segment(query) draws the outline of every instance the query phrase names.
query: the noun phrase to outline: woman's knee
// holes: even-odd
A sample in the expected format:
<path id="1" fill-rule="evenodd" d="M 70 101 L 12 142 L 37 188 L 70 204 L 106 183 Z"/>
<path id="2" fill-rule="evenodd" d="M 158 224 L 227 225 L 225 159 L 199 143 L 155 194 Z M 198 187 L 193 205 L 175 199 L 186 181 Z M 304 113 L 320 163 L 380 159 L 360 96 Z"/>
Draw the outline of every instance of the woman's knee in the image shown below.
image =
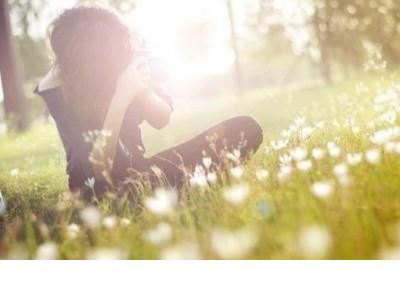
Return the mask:
<path id="1" fill-rule="evenodd" d="M 255 152 L 263 142 L 263 130 L 262 128 L 255 118 L 250 116 L 244 115 L 243 116 L 239 116 L 232 118 L 232 125 L 235 131 L 243 135 L 243 139 L 245 142 L 247 147 Z"/>

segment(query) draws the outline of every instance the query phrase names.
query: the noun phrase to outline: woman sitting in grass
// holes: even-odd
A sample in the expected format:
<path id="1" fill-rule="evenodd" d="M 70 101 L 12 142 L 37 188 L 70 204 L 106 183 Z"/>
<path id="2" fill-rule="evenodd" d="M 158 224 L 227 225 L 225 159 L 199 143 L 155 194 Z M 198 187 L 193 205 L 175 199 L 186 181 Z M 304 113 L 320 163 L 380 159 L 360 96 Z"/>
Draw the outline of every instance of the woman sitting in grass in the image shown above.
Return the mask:
<path id="1" fill-rule="evenodd" d="M 173 108 L 171 98 L 164 91 L 165 78 L 150 55 L 117 15 L 108 9 L 96 7 L 79 6 L 65 11 L 52 23 L 49 30 L 51 47 L 55 55 L 55 65 L 41 81 L 35 92 L 44 99 L 56 124 L 66 152 L 70 191 L 82 193 L 85 198 L 102 195 L 109 187 L 122 187 L 123 182 L 128 178 L 130 183 L 138 183 L 146 179 L 153 186 L 160 185 L 160 171 L 168 184 L 179 188 L 184 184 L 187 173 L 193 170 L 207 156 L 212 160 L 215 167 L 221 164 L 221 154 L 239 147 L 241 159 L 247 159 L 250 153 L 257 150 L 262 141 L 262 129 L 253 118 L 246 116 L 234 117 L 212 127 L 191 139 L 183 143 L 150 157 L 144 155 L 145 151 L 141 136 L 140 126 L 144 121 L 156 129 L 162 129 L 169 121 Z"/>

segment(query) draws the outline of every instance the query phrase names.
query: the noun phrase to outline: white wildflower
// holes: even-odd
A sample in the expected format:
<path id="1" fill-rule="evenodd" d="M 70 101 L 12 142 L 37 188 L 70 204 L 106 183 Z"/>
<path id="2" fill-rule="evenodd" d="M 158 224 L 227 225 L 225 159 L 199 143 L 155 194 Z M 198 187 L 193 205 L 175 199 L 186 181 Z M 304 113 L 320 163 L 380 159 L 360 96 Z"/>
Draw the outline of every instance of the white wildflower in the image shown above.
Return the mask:
<path id="1" fill-rule="evenodd" d="M 311 153 L 314 159 L 319 160 L 323 159 L 323 158 L 325 154 L 324 150 L 320 148 L 315 148 L 311 151 L 313 152 Z"/>
<path id="2" fill-rule="evenodd" d="M 341 155 L 341 151 L 340 147 L 336 146 L 330 146 L 332 147 L 328 147 L 328 153 L 331 157 L 336 158 L 337 158 Z"/>
<path id="3" fill-rule="evenodd" d="M 239 162 L 240 160 L 241 154 L 240 150 L 236 149 L 231 153 L 232 152 L 230 152 L 226 154 L 226 157 L 231 160 L 235 162 Z"/>
<path id="4" fill-rule="evenodd" d="M 303 140 L 307 139 L 314 131 L 314 128 L 310 127 L 303 127 L 305 128 L 301 129 L 300 134 L 300 138 Z"/>
<path id="5" fill-rule="evenodd" d="M 290 141 L 286 139 L 284 140 L 280 140 L 271 142 L 271 146 L 275 151 L 279 151 L 287 147 L 287 146 L 289 142 Z"/>
<path id="6" fill-rule="evenodd" d="M 257 180 L 262 181 L 268 178 L 269 176 L 269 171 L 265 169 L 258 169 L 255 174 L 256 174 L 256 176 Z"/>
<path id="7" fill-rule="evenodd" d="M 284 154 L 280 156 L 279 155 L 279 160 L 281 165 L 289 165 L 292 161 L 292 157 L 288 154 Z"/>
<path id="8" fill-rule="evenodd" d="M 220 258 L 225 259 L 237 259 L 242 258 L 246 256 L 254 249 L 257 244 L 258 240 L 258 235 L 255 231 L 250 229 L 244 228 L 237 230 L 232 231 L 224 229 L 219 228 L 212 231 L 210 237 L 212 247 L 214 251 Z"/>
<path id="9" fill-rule="evenodd" d="M 346 174 L 340 174 L 342 175 L 338 175 L 338 181 L 340 185 L 341 186 L 345 188 L 350 186 L 352 183 L 353 179 L 350 175 Z"/>
<path id="10" fill-rule="evenodd" d="M 202 161 L 204 166 L 208 169 L 211 167 L 212 163 L 212 159 L 209 157 L 204 157 Z"/>
<path id="11" fill-rule="evenodd" d="M 20 170 L 17 168 L 15 168 L 10 171 L 10 175 L 13 177 L 17 177 L 20 173 Z"/>
<path id="12" fill-rule="evenodd" d="M 35 258 L 35 259 L 40 260 L 54 260 L 58 258 L 59 254 L 59 252 L 57 246 L 54 242 L 46 242 L 38 247 L 36 251 Z"/>
<path id="13" fill-rule="evenodd" d="M 296 127 L 300 127 L 304 125 L 305 123 L 305 117 L 303 116 L 297 116 L 294 120 L 294 124 Z"/>
<path id="14" fill-rule="evenodd" d="M 243 176 L 244 172 L 242 167 L 238 166 L 236 167 L 234 167 L 230 169 L 230 172 L 231 174 L 235 179 L 240 180 Z"/>
<path id="15" fill-rule="evenodd" d="M 226 201 L 233 205 L 239 206 L 240 205 L 246 200 L 249 194 L 250 190 L 247 184 L 240 184 L 231 187 L 225 188 L 223 192 L 223 196 Z"/>
<path id="16" fill-rule="evenodd" d="M 311 170 L 312 166 L 312 161 L 310 160 L 304 160 L 302 161 L 301 161 L 296 164 L 298 169 L 299 170 L 303 172 L 307 172 Z"/>
<path id="17" fill-rule="evenodd" d="M 93 177 L 89 177 L 91 178 L 86 179 L 84 184 L 88 187 L 92 189 L 94 189 L 95 183 L 95 178 Z"/>
<path id="18" fill-rule="evenodd" d="M 159 215 L 164 215 L 172 212 L 177 204 L 178 199 L 178 195 L 176 191 L 177 190 L 157 188 L 154 193 L 154 197 L 148 197 L 144 199 L 144 204 L 147 209 L 154 214 Z"/>
<path id="19" fill-rule="evenodd" d="M 120 224 L 121 226 L 125 226 L 125 227 L 130 225 L 131 224 L 131 220 L 127 218 L 121 218 L 120 220 Z"/>
<path id="20" fill-rule="evenodd" d="M 94 229 L 100 227 L 101 223 L 101 215 L 97 208 L 93 206 L 89 206 L 80 211 L 80 217 L 82 221 L 85 226 L 91 229 Z"/>
<path id="21" fill-rule="evenodd" d="M 118 220 L 116 216 L 105 216 L 102 222 L 103 227 L 109 230 L 110 230 L 114 229 L 117 225 L 118 224 Z"/>
<path id="22" fill-rule="evenodd" d="M 204 169 L 202 166 L 196 166 L 193 174 L 190 179 L 190 185 L 193 187 L 204 187 L 208 186 L 208 184 L 205 170 Z"/>
<path id="23" fill-rule="evenodd" d="M 352 166 L 354 166 L 360 164 L 362 162 L 363 156 L 361 153 L 350 153 L 348 154 L 347 155 L 347 163 Z"/>
<path id="24" fill-rule="evenodd" d="M 98 248 L 93 250 L 92 250 L 88 253 L 87 258 L 87 259 L 92 260 L 124 260 L 128 258 L 128 255 L 126 251 L 118 248 Z"/>
<path id="25" fill-rule="evenodd" d="M 281 166 L 277 176 L 278 176 L 278 178 L 279 182 L 283 183 L 284 182 L 289 178 L 292 173 L 293 169 L 291 166 Z"/>
<path id="26" fill-rule="evenodd" d="M 298 240 L 298 246 L 300 251 L 305 258 L 313 259 L 317 259 L 325 257 L 329 251 L 332 243 L 332 238 L 330 233 L 327 228 L 322 226 L 315 225 L 313 226 L 304 227 L 300 232 Z"/>
<path id="27" fill-rule="evenodd" d="M 306 159 L 307 155 L 308 154 L 306 149 L 301 147 L 298 147 L 290 151 L 290 156 L 296 161 L 301 161 L 305 159 Z"/>
<path id="28" fill-rule="evenodd" d="M 217 174 L 214 172 L 209 172 L 207 175 L 207 181 L 211 183 L 211 184 L 215 184 L 217 182 L 218 178 Z"/>
<path id="29" fill-rule="evenodd" d="M 384 144 L 384 151 L 387 153 L 395 153 L 396 151 L 396 143 L 394 142 L 388 142 Z"/>
<path id="30" fill-rule="evenodd" d="M 80 232 L 80 226 L 75 223 L 70 223 L 72 224 L 68 225 L 66 232 L 68 238 L 73 239 L 77 238 L 79 236 Z"/>
<path id="31" fill-rule="evenodd" d="M 334 172 L 336 176 L 338 176 L 347 175 L 348 173 L 348 167 L 346 163 L 341 163 L 334 166 Z"/>
<path id="32" fill-rule="evenodd" d="M 322 199 L 325 199 L 329 197 L 333 194 L 333 187 L 332 183 L 328 181 L 323 181 L 325 182 L 318 182 L 314 183 L 311 187 L 311 191 L 313 194 L 315 196 Z"/>
<path id="33" fill-rule="evenodd" d="M 160 257 L 164 260 L 196 260 L 201 259 L 201 258 L 198 246 L 194 243 L 189 242 L 185 242 L 185 243 L 176 244 L 168 247 L 163 250 L 162 251 Z"/>
<path id="34" fill-rule="evenodd" d="M 172 229 L 170 225 L 168 223 L 164 222 L 160 222 L 154 229 L 149 230 L 145 232 L 144 237 L 146 241 L 152 244 L 157 245 L 162 245 L 169 242 L 172 238 Z"/>
<path id="35" fill-rule="evenodd" d="M 379 163 L 381 158 L 381 154 L 380 150 L 376 149 L 370 149 L 365 153 L 365 157 L 368 162 L 375 165 Z"/>

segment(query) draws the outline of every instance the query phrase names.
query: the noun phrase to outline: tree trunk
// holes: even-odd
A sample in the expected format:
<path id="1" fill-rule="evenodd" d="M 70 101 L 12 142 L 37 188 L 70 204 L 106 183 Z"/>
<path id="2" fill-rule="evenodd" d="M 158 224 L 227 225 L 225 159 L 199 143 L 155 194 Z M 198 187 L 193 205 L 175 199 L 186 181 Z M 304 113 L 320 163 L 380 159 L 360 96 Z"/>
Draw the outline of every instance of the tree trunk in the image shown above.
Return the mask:
<path id="1" fill-rule="evenodd" d="M 237 89 L 237 93 L 240 94 L 242 93 L 243 89 L 242 73 L 240 61 L 240 53 L 239 49 L 238 42 L 235 25 L 235 21 L 232 3 L 232 0 L 228 0 L 226 1 L 228 12 L 230 25 L 231 33 L 231 37 L 232 47 L 235 54 L 235 81 Z"/>
<path id="2" fill-rule="evenodd" d="M 9 15 L 9 8 L 6 0 L 0 0 L 0 68 L 1 78 L 4 96 L 4 109 L 6 118 L 10 125 L 17 130 L 22 130 L 26 128 L 27 124 L 25 109 L 25 101 L 22 89 L 22 85 L 18 75 L 18 72 L 15 58 L 16 58 L 12 37 Z"/>

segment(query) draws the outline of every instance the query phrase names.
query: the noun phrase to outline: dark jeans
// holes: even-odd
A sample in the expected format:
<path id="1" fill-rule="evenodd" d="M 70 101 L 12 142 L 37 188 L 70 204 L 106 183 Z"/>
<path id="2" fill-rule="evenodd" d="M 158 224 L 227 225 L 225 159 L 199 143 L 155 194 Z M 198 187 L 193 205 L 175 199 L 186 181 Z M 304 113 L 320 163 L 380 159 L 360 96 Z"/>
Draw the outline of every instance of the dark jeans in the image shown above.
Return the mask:
<path id="1" fill-rule="evenodd" d="M 204 157 L 206 156 L 211 158 L 215 167 L 221 164 L 221 154 L 237 149 L 240 149 L 240 160 L 245 160 L 253 153 L 257 151 L 263 140 L 263 132 L 261 127 L 255 119 L 249 116 L 237 116 L 224 121 L 213 126 L 196 136 L 178 145 L 161 152 L 147 159 L 149 167 L 154 166 L 160 168 L 164 176 L 170 185 L 178 187 L 183 183 L 186 173 L 194 169 L 197 165 L 201 164 Z M 152 183 L 157 182 L 154 178 L 150 177 Z"/>

